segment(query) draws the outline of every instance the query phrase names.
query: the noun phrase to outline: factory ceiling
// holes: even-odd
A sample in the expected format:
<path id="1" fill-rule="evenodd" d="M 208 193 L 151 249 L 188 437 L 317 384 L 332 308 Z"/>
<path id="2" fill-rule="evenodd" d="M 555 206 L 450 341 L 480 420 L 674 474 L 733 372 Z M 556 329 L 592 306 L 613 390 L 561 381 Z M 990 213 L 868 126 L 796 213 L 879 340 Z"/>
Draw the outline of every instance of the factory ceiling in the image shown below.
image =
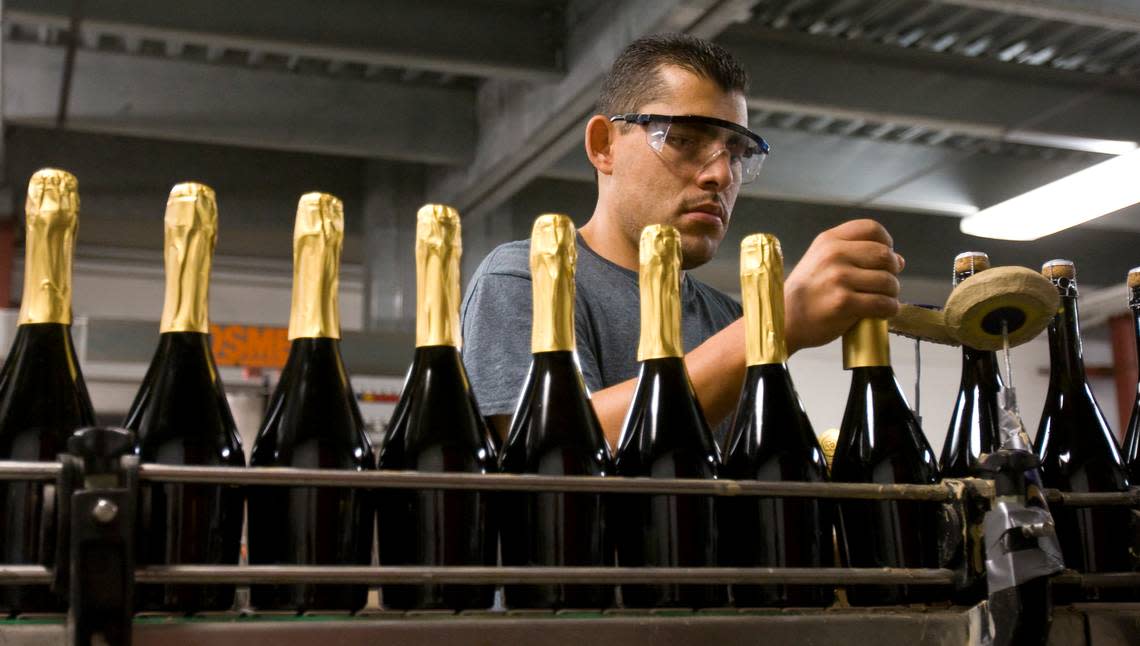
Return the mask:
<path id="1" fill-rule="evenodd" d="M 64 157 L 78 137 L 105 137 L 108 151 L 138 148 L 125 140 L 145 140 L 157 156 L 214 160 L 220 170 L 245 161 L 261 165 L 241 176 L 279 186 L 274 169 L 290 165 L 324 178 L 332 167 L 364 177 L 363 167 L 415 167 L 422 176 L 424 199 L 456 204 L 469 224 L 510 218 L 511 225 L 497 229 L 504 239 L 522 234 L 532 210 L 573 210 L 580 220 L 592 206 L 593 176 L 581 150 L 581 130 L 610 61 L 632 37 L 660 31 L 685 31 L 720 42 L 743 60 L 754 79 L 748 98 L 751 125 L 772 143 L 773 152 L 759 180 L 745 188 L 733 235 L 766 228 L 789 238 L 792 260 L 819 229 L 855 215 L 872 214 L 892 226 L 917 275 L 945 280 L 950 256 L 967 245 L 999 250 L 997 261 L 1033 264 L 1052 254 L 1077 256 L 1095 283 L 1119 282 L 1140 257 L 1140 209 L 1133 207 L 1030 245 L 979 240 L 958 233 L 956 219 L 1135 147 L 1140 131 L 1140 4 L 1123 0 L 583 0 L 372 1 L 251 0 L 240 2 L 4 0 L 2 98 L 8 198 L 18 201 L 27 168 L 37 165 L 36 146 L 54 141 L 53 154 Z M 106 164 L 83 154 L 93 173 L 106 168 L 107 177 L 91 181 L 108 195 L 134 186 L 168 185 L 161 169 L 178 167 L 173 158 L 139 169 L 138 151 Z M 726 257 L 705 270 L 712 280 L 731 290 L 731 263 Z M 287 218 L 261 219 L 249 208 L 250 227 L 286 226 Z M 237 153 L 188 152 L 188 145 Z"/>

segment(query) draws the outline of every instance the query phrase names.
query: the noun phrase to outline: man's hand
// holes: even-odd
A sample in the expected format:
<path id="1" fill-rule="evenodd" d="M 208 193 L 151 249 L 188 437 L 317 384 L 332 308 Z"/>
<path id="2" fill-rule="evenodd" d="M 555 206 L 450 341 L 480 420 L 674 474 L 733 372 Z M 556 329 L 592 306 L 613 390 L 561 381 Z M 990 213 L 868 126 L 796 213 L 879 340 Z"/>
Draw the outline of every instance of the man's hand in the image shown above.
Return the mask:
<path id="1" fill-rule="evenodd" d="M 898 312 L 899 280 L 895 277 L 906 266 L 903 257 L 893 251 L 893 239 L 880 224 L 870 219 L 862 219 L 848 222 L 819 234 L 785 282 L 785 318 L 787 343 L 790 352 L 827 343 L 841 335 L 860 318 L 889 318 Z"/>

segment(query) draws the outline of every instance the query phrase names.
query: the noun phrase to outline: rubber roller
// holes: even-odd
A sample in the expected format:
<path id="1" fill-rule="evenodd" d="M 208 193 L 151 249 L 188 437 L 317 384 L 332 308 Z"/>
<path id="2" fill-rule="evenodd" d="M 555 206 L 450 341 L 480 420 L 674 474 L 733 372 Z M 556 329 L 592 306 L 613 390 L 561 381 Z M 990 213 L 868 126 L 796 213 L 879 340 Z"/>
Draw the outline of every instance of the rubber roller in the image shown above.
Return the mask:
<path id="1" fill-rule="evenodd" d="M 902 335 L 947 345 L 964 345 L 982 350 L 999 350 L 1003 347 L 1002 324 L 1006 324 L 1010 347 L 1018 346 L 1034 338 L 1048 326 L 1059 306 L 1059 298 L 1056 290 L 1049 281 L 1039 273 L 1024 267 L 1008 266 L 981 271 L 963 281 L 955 287 L 941 311 L 903 303 L 898 314 L 890 320 L 892 331 Z"/>

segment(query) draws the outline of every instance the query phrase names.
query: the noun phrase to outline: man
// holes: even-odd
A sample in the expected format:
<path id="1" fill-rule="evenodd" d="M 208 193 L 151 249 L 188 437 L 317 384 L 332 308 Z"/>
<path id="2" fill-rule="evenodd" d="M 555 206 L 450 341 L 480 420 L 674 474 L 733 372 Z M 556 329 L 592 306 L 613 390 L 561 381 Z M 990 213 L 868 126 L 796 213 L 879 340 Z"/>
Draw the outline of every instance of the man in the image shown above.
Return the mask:
<path id="1" fill-rule="evenodd" d="M 629 45 L 617 59 L 602 87 L 597 113 L 585 126 L 585 151 L 597 174 L 598 200 L 590 220 L 579 230 L 575 312 L 579 361 L 597 413 L 611 447 L 616 448 L 625 414 L 636 386 L 639 329 L 638 246 L 641 229 L 653 223 L 669 223 L 681 232 L 683 269 L 693 269 L 711 260 L 726 232 L 742 183 L 753 178 L 765 153 L 763 139 L 747 130 L 747 74 L 728 52 L 712 43 L 681 34 L 648 36 Z M 885 229 L 871 220 L 855 220 L 819 234 L 785 282 L 785 317 L 789 352 L 835 340 L 859 318 L 893 316 L 898 310 L 898 275 L 904 264 Z M 531 290 L 528 261 L 529 241 L 517 241 L 498 247 L 487 256 L 472 277 L 463 305 L 464 356 L 477 400 L 501 436 L 505 434 L 530 363 Z M 741 389 L 746 369 L 741 307 L 736 301 L 685 273 L 682 282 L 682 322 L 686 365 L 702 408 L 720 444 Z"/>

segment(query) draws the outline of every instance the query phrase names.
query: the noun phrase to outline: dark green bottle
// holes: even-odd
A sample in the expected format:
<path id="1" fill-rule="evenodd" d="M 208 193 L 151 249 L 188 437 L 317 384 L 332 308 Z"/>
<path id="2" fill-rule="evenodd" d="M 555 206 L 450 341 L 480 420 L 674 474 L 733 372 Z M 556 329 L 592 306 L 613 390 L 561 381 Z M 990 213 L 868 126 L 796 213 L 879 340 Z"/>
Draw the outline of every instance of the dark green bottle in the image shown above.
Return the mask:
<path id="1" fill-rule="evenodd" d="M 459 273 L 461 246 L 459 214 L 453 208 L 440 205 L 426 205 L 417 213 L 417 320 L 416 347 L 411 367 L 379 456 L 380 469 L 443 472 L 487 473 L 495 470 L 497 460 L 484 417 L 479 412 L 459 351 Z M 492 513 L 492 496 L 481 491 L 409 490 L 390 489 L 378 491 L 378 554 L 381 565 L 456 566 L 491 566 L 496 565 L 497 532 Z M 480 609 L 492 606 L 495 586 L 430 584 L 381 586 L 382 604 L 393 609 Z"/>
<path id="2" fill-rule="evenodd" d="M 72 259 L 78 224 L 79 201 L 76 178 L 65 170 L 45 169 L 36 172 L 29 182 L 26 205 L 26 245 L 24 287 L 16 336 L 0 375 L 0 460 L 56 462 L 74 430 L 95 424 L 95 416 L 71 338 Z M 0 560 L 7 564 L 54 564 L 56 520 L 44 510 L 54 486 L 43 482 L 0 481 Z M 0 613 L 63 612 L 66 603 L 44 585 L 36 586 L 3 586 L 0 590 Z"/>
<path id="3" fill-rule="evenodd" d="M 209 339 L 208 296 L 210 266 L 218 228 L 217 206 L 212 188 L 192 182 L 175 185 L 170 194 L 165 215 L 166 290 L 158 347 L 123 425 L 135 433 L 141 462 L 177 465 L 245 467 L 244 453 L 213 356 Z M 240 487 L 210 484 L 144 483 L 140 489 L 136 561 L 141 565 L 234 565 L 238 563 L 244 507 L 243 491 Z M 133 599 L 137 610 L 177 612 L 214 611 L 230 609 L 234 603 L 235 586 L 175 585 L 139 585 Z"/>
<path id="4" fill-rule="evenodd" d="M 754 234 L 742 240 L 740 265 L 746 341 L 747 373 L 730 434 L 722 475 L 737 480 L 824 482 L 828 480 L 827 462 L 792 382 L 786 363 L 788 356 L 784 332 L 783 265 L 779 241 L 771 234 Z M 744 496 L 719 498 L 720 556 L 723 565 L 738 567 L 830 567 L 834 565 L 832 535 L 833 507 L 830 501 L 801 498 L 769 498 Z M 736 606 L 808 606 L 829 605 L 835 598 L 831 586 L 773 585 L 736 585 L 731 586 Z"/>
<path id="5" fill-rule="evenodd" d="M 863 319 L 843 336 L 844 367 L 852 372 L 851 386 L 832 465 L 832 477 L 835 482 L 890 484 L 935 484 L 939 476 L 934 454 L 900 389 L 890 364 L 887 321 L 883 319 Z M 838 504 L 840 550 L 847 567 L 878 568 L 935 568 L 939 566 L 939 510 L 935 504 L 892 500 L 845 500 Z M 937 591 L 927 586 L 889 585 L 853 585 L 846 588 L 848 601 L 853 605 L 893 605 L 926 601 L 936 598 Z"/>
<path id="6" fill-rule="evenodd" d="M 1044 486 L 1072 492 L 1114 492 L 1127 490 L 1129 484 L 1120 450 L 1087 381 L 1084 365 L 1077 300 L 1078 294 L 1075 265 L 1069 260 L 1053 260 L 1043 265 L 1042 274 L 1054 283 L 1060 295 L 1060 308 L 1048 328 L 1050 355 L 1050 378 L 1034 448 L 1041 460 Z M 1051 506 L 1066 567 L 1082 572 L 1121 572 L 1131 570 L 1131 537 L 1123 528 L 1130 527 L 1130 510 L 1122 507 L 1066 507 L 1056 504 Z M 1081 600 L 1127 600 L 1135 593 L 1127 588 L 1081 588 L 1054 587 L 1054 596 L 1058 604 Z"/>
<path id="7" fill-rule="evenodd" d="M 681 334 L 680 285 L 681 257 L 679 232 L 669 225 L 650 225 L 641 232 L 640 246 L 641 331 L 638 354 L 641 366 L 637 387 L 626 418 L 615 459 L 616 474 L 631 477 L 716 479 L 720 469 L 720 455 L 685 368 Z M 716 565 L 718 541 L 715 499 L 709 495 L 614 495 L 611 509 L 618 564 L 624 567 L 699 567 Z M 625 607 L 713 607 L 727 604 L 727 586 L 682 584 L 622 585 L 622 596 Z"/>
<path id="8" fill-rule="evenodd" d="M 542 215 L 535 222 L 531 239 L 530 262 L 533 296 L 532 363 L 501 457 L 502 472 L 550 475 L 603 476 L 613 473 L 609 450 L 577 362 L 574 322 L 576 235 L 571 219 L 563 215 Z M 600 566 L 613 564 L 613 552 L 606 525 L 603 494 L 550 492 L 534 493 L 503 492 L 498 499 L 503 564 L 514 566 Z M 613 604 L 613 585 L 507 585 L 504 590 L 506 606 L 510 608 L 604 608 Z"/>
<path id="9" fill-rule="evenodd" d="M 294 283 L 289 335 L 291 342 L 289 355 L 253 448 L 250 462 L 252 467 L 290 467 L 366 471 L 374 469 L 374 456 L 351 384 L 342 361 L 337 293 L 340 251 L 343 240 L 343 208 L 340 200 L 328 194 L 308 193 L 300 199 L 294 234 Z M 374 512 L 370 493 L 361 489 L 329 487 L 282 487 L 261 486 L 248 488 L 248 548 L 250 565 L 370 565 L 372 556 Z M 258 610 L 358 610 L 366 604 L 366 585 L 252 585 L 251 605 Z"/>

